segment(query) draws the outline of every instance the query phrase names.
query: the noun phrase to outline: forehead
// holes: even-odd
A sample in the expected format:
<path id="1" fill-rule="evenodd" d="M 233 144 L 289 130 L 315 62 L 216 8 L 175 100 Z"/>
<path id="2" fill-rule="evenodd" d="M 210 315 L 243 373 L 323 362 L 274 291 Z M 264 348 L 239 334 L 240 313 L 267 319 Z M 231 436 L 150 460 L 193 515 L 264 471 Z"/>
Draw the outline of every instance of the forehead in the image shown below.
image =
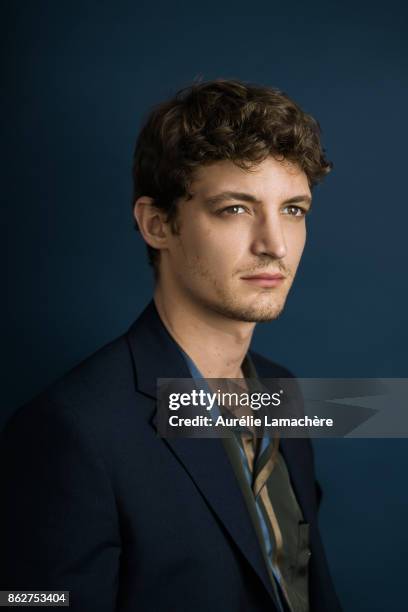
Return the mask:
<path id="1" fill-rule="evenodd" d="M 222 161 L 199 167 L 194 172 L 189 190 L 193 197 L 202 198 L 208 198 L 220 191 L 236 191 L 245 192 L 253 195 L 258 199 L 262 200 L 274 198 L 281 199 L 288 199 L 300 194 L 311 194 L 306 174 L 299 166 L 286 160 L 280 161 L 269 157 L 262 162 L 252 167 L 248 170 L 239 167 L 230 161 Z"/>

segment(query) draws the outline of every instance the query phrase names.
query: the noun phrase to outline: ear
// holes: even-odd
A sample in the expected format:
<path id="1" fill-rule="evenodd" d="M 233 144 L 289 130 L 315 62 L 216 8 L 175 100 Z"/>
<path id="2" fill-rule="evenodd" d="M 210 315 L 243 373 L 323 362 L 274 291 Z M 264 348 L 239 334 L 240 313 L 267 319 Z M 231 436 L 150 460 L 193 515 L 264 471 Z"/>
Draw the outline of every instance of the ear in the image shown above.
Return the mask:
<path id="1" fill-rule="evenodd" d="M 144 239 L 147 244 L 156 249 L 163 249 L 167 244 L 167 236 L 169 231 L 169 227 L 165 220 L 166 215 L 165 212 L 155 207 L 153 197 L 142 196 L 135 201 L 133 213 L 135 220 Z"/>

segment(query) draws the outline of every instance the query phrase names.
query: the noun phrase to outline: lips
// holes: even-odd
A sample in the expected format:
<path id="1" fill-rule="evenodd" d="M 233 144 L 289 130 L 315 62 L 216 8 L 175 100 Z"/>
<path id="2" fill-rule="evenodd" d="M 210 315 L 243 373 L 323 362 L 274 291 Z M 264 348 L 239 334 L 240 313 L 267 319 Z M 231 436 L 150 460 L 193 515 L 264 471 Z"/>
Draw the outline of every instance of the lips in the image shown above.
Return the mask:
<path id="1" fill-rule="evenodd" d="M 242 280 L 247 283 L 247 285 L 264 289 L 269 289 L 274 288 L 280 285 L 283 281 L 285 277 L 282 273 L 260 273 L 254 275 L 241 277 L 241 281 Z"/>

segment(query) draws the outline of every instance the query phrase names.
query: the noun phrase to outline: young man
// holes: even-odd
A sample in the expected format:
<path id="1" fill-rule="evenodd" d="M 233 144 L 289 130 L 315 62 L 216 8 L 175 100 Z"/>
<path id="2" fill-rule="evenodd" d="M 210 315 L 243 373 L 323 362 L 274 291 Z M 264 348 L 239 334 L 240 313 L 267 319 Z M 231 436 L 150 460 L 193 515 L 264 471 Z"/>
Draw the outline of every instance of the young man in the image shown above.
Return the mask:
<path id="1" fill-rule="evenodd" d="M 251 446 L 242 439 L 161 439 L 155 429 L 157 378 L 226 378 L 291 376 L 288 371 L 249 349 L 255 323 L 275 319 L 283 308 L 304 248 L 312 188 L 331 168 L 322 151 L 317 123 L 282 92 L 231 81 L 217 81 L 193 85 L 153 111 L 139 136 L 134 159 L 134 218 L 147 246 L 156 279 L 154 298 L 127 333 L 96 353 L 14 416 L 4 433 L 1 448 L 1 511 L 0 587 L 4 590 L 69 590 L 72 610 L 105 612 L 253 612 L 258 611 L 337 612 L 340 608 L 330 577 L 317 525 L 318 489 L 314 474 L 312 447 L 308 439 L 283 439 L 279 447 L 266 438 Z"/>

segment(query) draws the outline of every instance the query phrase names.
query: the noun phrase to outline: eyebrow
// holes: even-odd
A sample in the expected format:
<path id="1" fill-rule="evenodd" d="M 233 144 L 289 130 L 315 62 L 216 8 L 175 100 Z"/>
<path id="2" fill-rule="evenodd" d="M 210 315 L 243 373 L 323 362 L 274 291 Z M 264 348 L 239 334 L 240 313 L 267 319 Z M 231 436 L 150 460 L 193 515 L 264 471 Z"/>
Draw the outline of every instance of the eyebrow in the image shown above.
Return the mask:
<path id="1" fill-rule="evenodd" d="M 231 191 L 225 191 L 209 197 L 205 199 L 205 203 L 209 205 L 215 205 L 227 201 L 234 200 L 247 202 L 255 204 L 260 204 L 263 202 L 252 195 L 248 193 Z M 288 199 L 283 202 L 283 204 L 294 204 L 304 202 L 308 203 L 311 207 L 312 202 L 312 198 L 307 194 L 301 194 Z"/>

